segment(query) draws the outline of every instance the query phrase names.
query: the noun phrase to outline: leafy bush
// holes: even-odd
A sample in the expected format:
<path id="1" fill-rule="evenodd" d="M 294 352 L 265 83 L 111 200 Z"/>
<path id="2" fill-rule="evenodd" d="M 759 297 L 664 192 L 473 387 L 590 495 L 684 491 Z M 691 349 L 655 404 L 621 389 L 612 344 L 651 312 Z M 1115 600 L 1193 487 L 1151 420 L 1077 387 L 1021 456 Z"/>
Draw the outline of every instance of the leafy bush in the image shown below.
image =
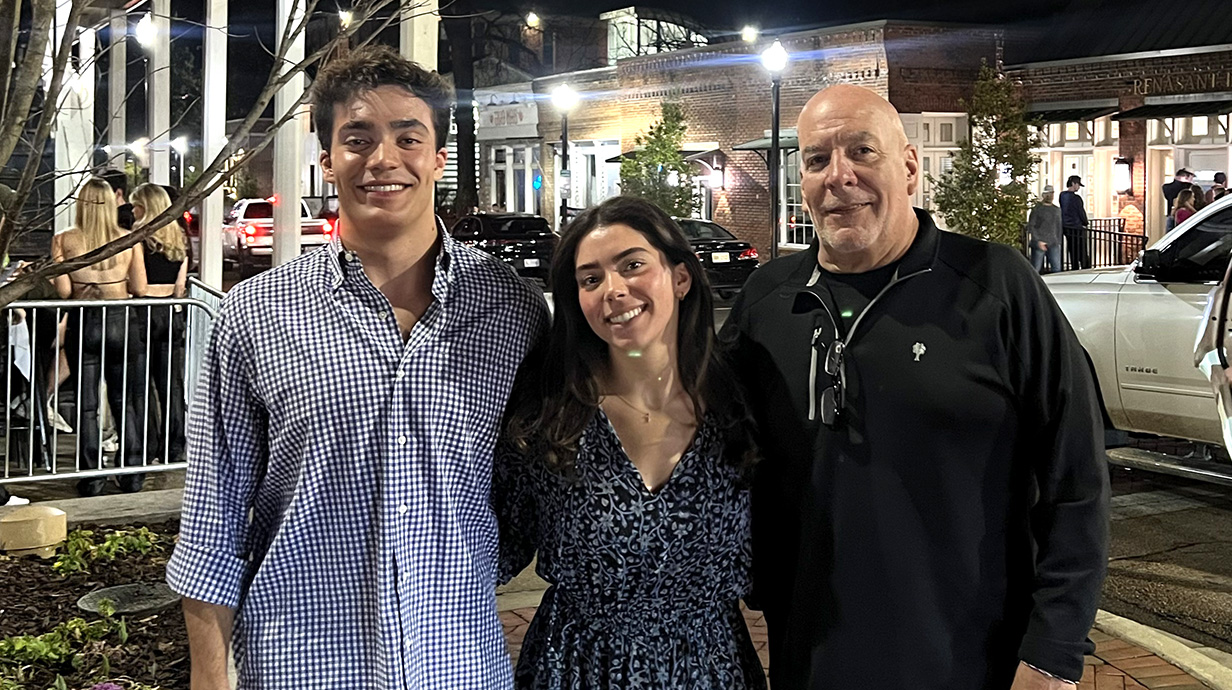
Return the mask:
<path id="1" fill-rule="evenodd" d="M 75 530 L 68 535 L 60 555 L 52 566 L 53 571 L 64 577 L 81 572 L 88 572 L 91 564 L 95 562 L 108 562 L 125 555 L 145 554 L 158 546 L 158 536 L 145 527 L 132 531 L 118 530 L 107 535 L 100 544 L 95 542 L 94 532 L 87 530 Z"/>

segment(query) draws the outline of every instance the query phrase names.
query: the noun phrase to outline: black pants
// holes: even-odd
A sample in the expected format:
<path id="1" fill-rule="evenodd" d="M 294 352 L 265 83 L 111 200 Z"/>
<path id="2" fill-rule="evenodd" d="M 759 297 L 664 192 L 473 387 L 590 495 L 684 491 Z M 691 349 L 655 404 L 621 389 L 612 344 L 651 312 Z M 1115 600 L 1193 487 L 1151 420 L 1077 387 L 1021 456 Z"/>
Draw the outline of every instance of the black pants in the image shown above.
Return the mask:
<path id="1" fill-rule="evenodd" d="M 75 427 L 78 437 L 79 460 L 81 469 L 98 469 L 101 455 L 101 418 L 99 414 L 99 383 L 105 380 L 107 387 L 107 403 L 116 422 L 120 445 L 116 462 L 130 467 L 143 464 L 142 426 L 145 408 L 144 386 L 145 348 L 141 328 L 129 328 L 134 309 L 126 309 L 121 302 L 114 307 L 83 307 L 70 312 L 66 337 L 70 366 L 78 366 L 79 412 Z M 138 491 L 144 480 L 142 473 L 119 476 L 120 488 L 127 492 Z M 79 481 L 79 494 L 95 495 L 101 491 L 104 480 L 95 478 Z"/>
<path id="2" fill-rule="evenodd" d="M 1088 234 L 1084 228 L 1063 227 L 1063 235 L 1065 240 L 1068 263 L 1067 269 L 1070 270 L 1091 268 L 1091 260 Z"/>
<path id="3" fill-rule="evenodd" d="M 185 361 L 184 345 L 185 312 L 169 305 L 165 307 L 158 306 L 137 310 L 135 326 L 143 330 L 148 322 L 148 343 L 150 392 L 155 396 L 149 398 L 145 442 L 146 452 L 152 458 L 158 458 L 165 463 L 176 462 L 185 449 L 185 409 L 183 376 Z"/>

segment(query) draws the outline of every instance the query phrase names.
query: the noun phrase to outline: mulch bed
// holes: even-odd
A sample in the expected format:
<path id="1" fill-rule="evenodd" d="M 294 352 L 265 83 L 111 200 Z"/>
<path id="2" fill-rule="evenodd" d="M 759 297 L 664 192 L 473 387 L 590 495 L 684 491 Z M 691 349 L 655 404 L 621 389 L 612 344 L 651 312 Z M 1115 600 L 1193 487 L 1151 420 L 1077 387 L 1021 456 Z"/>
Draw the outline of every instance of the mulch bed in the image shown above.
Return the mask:
<path id="1" fill-rule="evenodd" d="M 179 526 L 179 520 L 145 526 L 160 537 L 157 548 L 144 555 L 127 555 L 110 562 L 94 562 L 87 573 L 78 573 L 63 579 L 51 569 L 54 559 L 0 557 L 0 638 L 21 635 L 40 635 L 75 617 L 93 621 L 96 617 L 77 608 L 76 603 L 81 596 L 104 587 L 140 582 L 162 582 Z M 176 690 L 189 687 L 188 644 L 184 621 L 178 605 L 156 614 L 126 617 L 128 640 L 122 645 L 115 641 L 108 645 L 107 654 L 110 664 L 110 679 L 123 679 L 163 690 Z M 61 672 L 70 689 L 89 688 L 97 682 L 97 668 L 76 672 L 70 667 Z M 55 682 L 55 673 L 37 675 L 26 683 L 31 690 L 50 688 Z M 126 527 L 80 525 L 82 529 L 93 530 L 96 541 L 118 529 L 134 529 Z M 128 682 L 116 681 L 124 688 Z"/>

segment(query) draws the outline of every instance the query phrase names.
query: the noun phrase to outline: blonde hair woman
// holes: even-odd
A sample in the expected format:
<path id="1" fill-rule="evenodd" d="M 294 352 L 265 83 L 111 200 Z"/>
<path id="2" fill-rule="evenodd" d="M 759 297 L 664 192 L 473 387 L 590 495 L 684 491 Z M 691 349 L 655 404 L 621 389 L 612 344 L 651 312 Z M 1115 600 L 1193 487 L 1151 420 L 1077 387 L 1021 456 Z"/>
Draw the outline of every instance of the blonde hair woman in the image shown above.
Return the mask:
<path id="1" fill-rule="evenodd" d="M 183 373 L 184 365 L 184 313 L 180 306 L 152 307 L 139 313 L 142 326 L 148 323 L 150 367 L 150 376 L 162 414 L 156 414 L 154 405 L 149 406 L 146 445 L 149 455 L 170 463 L 176 461 L 184 450 L 185 441 Z M 149 297 L 178 298 L 185 296 L 187 271 L 187 243 L 185 234 L 176 219 L 160 227 L 143 243 Z M 166 211 L 172 203 L 166 190 L 158 185 L 147 183 L 137 187 L 130 196 L 136 229 L 141 229 Z"/>
<path id="2" fill-rule="evenodd" d="M 127 465 L 141 464 L 142 457 L 140 431 L 144 408 L 141 390 L 144 350 L 141 330 L 129 328 L 129 308 L 119 304 L 113 307 L 80 307 L 70 310 L 66 341 L 70 362 L 76 359 L 80 393 L 77 425 L 79 464 L 82 469 L 95 469 L 99 466 L 102 422 L 98 414 L 100 381 L 106 379 L 108 403 L 113 416 L 124 421 L 118 458 L 124 458 Z M 107 181 L 93 177 L 80 188 L 75 203 L 75 226 L 52 239 L 52 259 L 61 262 L 82 256 L 127 234 L 118 226 L 115 196 Z M 130 295 L 143 296 L 147 287 L 142 247 L 137 246 L 109 258 L 57 277 L 54 282 L 60 297 L 93 300 L 126 300 Z M 92 478 L 79 481 L 78 490 L 82 496 L 98 495 L 104 487 L 105 479 Z M 140 490 L 145 475 L 120 475 L 119 481 L 122 491 L 133 492 Z"/>

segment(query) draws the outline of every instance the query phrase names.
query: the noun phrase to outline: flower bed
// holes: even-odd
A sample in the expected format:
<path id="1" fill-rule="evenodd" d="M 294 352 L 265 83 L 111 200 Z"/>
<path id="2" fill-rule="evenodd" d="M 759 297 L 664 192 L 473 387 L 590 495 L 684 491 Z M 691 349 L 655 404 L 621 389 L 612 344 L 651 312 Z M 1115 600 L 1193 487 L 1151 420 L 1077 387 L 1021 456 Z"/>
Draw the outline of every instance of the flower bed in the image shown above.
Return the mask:
<path id="1" fill-rule="evenodd" d="M 101 690 L 173 690 L 189 687 L 189 671 L 187 637 L 178 605 L 158 613 L 133 617 L 94 615 L 79 610 L 76 604 L 81 596 L 105 587 L 140 582 L 161 582 L 180 525 L 177 521 L 148 526 L 149 538 L 133 527 L 81 527 L 93 533 L 87 537 L 78 531 L 58 553 L 61 558 L 48 560 L 0 556 L 0 690 L 91 690 L 101 685 Z"/>

